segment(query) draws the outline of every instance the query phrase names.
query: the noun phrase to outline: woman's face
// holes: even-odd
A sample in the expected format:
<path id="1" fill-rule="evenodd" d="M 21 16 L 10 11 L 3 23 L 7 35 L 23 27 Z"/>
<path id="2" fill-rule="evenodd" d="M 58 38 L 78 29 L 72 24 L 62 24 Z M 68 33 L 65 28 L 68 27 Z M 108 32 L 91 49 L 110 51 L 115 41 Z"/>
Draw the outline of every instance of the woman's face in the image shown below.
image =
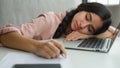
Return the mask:
<path id="1" fill-rule="evenodd" d="M 97 30 L 101 28 L 103 24 L 103 22 L 99 16 L 94 13 L 84 11 L 80 11 L 82 12 L 78 12 L 77 15 L 76 13 L 72 20 L 71 27 L 72 30 L 79 31 L 80 33 L 89 34 L 94 34 Z"/>

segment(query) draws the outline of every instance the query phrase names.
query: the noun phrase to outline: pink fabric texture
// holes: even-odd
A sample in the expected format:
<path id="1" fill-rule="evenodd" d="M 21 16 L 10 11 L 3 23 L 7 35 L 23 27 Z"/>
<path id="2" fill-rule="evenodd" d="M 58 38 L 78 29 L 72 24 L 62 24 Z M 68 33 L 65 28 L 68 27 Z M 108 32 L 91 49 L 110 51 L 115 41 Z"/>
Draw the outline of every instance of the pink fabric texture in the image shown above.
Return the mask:
<path id="1" fill-rule="evenodd" d="M 65 12 L 59 13 L 51 12 L 47 12 L 49 13 L 39 15 L 39 16 L 31 21 L 31 22 L 23 24 L 19 26 L 7 25 L 0 29 L 0 35 L 10 32 L 16 31 L 17 32 L 21 35 L 25 36 L 24 37 L 36 39 L 40 40 L 44 39 L 48 39 L 52 38 L 57 28 L 65 16 L 66 14 L 66 10 Z"/>

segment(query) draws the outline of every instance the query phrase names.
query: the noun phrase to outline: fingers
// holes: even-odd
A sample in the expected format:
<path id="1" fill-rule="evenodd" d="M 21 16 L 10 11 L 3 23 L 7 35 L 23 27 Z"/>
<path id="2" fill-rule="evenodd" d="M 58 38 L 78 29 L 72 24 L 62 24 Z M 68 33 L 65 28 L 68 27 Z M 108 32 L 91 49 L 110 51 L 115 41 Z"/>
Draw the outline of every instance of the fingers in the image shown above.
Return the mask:
<path id="1" fill-rule="evenodd" d="M 73 32 L 66 36 L 65 40 L 68 41 L 74 41 L 79 39 L 83 39 L 93 37 L 93 35 L 88 35 L 81 33 L 77 31 L 73 31 Z"/>
<path id="2" fill-rule="evenodd" d="M 62 45 L 55 40 L 51 40 L 55 45 L 56 47 L 60 49 L 60 51 L 65 58 L 67 57 L 67 53 L 63 45 Z"/>
<path id="3" fill-rule="evenodd" d="M 60 54 L 60 49 L 55 46 L 52 42 L 47 43 L 49 44 L 48 47 L 52 52 L 50 55 L 53 57 L 57 58 Z"/>
<path id="4" fill-rule="evenodd" d="M 52 58 L 51 57 L 46 50 L 45 52 L 44 49 L 40 49 L 42 50 L 40 51 L 35 52 L 35 54 L 41 57 L 43 57 L 48 59 Z"/>
<path id="5" fill-rule="evenodd" d="M 38 49 L 35 53 L 36 55 L 46 58 L 50 59 L 53 58 L 57 58 L 59 55 L 59 53 L 56 54 L 55 51 L 54 51 L 50 48 L 48 47 L 52 45 L 43 45 L 43 47 L 39 48 Z M 60 52 L 60 51 L 59 50 L 59 52 Z"/>
<path id="6" fill-rule="evenodd" d="M 37 50 L 35 52 L 36 55 L 46 58 L 50 59 L 51 58 L 55 58 L 59 57 L 60 53 L 60 51 L 64 52 L 62 53 L 66 55 L 63 57 L 67 57 L 65 56 L 67 55 L 64 47 L 60 44 L 59 43 L 52 40 L 47 42 L 42 42 L 42 44 L 37 46 L 37 48 L 36 46 Z"/>
<path id="7" fill-rule="evenodd" d="M 75 36 L 73 37 L 66 37 L 65 40 L 68 41 L 72 41 L 77 40 L 79 36 Z"/>
<path id="8" fill-rule="evenodd" d="M 73 41 L 78 39 L 82 36 L 81 35 L 76 33 L 72 33 L 68 35 L 65 39 L 67 41 Z"/>
<path id="9" fill-rule="evenodd" d="M 66 36 L 66 40 L 69 40 L 75 36 L 76 36 L 75 32 L 73 32 L 71 33 Z"/>

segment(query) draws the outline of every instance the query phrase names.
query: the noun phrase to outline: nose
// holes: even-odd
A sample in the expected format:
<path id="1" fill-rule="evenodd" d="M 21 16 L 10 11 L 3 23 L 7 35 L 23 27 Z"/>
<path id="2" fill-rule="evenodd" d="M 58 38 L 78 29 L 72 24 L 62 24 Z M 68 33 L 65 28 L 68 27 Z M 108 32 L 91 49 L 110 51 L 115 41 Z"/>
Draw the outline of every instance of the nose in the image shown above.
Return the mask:
<path id="1" fill-rule="evenodd" d="M 87 27 L 90 23 L 90 22 L 85 21 L 87 22 L 83 22 L 80 24 L 80 28 L 83 29 Z"/>

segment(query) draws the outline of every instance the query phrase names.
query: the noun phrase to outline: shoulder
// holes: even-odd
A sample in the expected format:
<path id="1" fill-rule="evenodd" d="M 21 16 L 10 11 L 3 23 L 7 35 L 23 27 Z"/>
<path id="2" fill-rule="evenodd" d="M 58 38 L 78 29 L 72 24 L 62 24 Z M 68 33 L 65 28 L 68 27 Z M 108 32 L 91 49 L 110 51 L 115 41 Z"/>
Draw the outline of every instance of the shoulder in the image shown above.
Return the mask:
<path id="1" fill-rule="evenodd" d="M 57 19 L 62 20 L 66 15 L 67 11 L 60 12 L 56 12 L 51 11 L 44 13 L 37 16 L 39 17 L 43 16 L 48 19 Z"/>

